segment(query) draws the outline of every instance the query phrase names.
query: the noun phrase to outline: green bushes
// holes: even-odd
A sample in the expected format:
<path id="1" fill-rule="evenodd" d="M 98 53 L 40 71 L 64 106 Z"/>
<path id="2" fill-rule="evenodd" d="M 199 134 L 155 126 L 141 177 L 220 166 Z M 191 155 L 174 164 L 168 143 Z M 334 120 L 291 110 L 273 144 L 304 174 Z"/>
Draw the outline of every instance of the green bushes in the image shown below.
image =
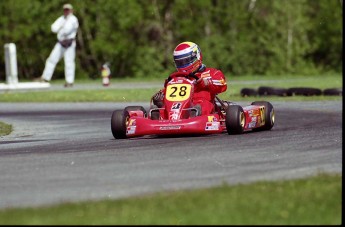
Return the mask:
<path id="1" fill-rule="evenodd" d="M 94 78 L 99 77 L 101 65 L 106 61 L 110 62 L 113 77 L 152 77 L 165 78 L 169 72 L 173 71 L 172 52 L 175 46 L 180 42 L 188 40 L 198 43 L 202 50 L 205 64 L 222 69 L 226 74 L 237 75 L 253 74 L 257 75 L 314 74 L 329 72 L 342 73 L 342 0 L 262 0 L 258 1 L 248 0 L 241 1 L 233 0 L 99 0 L 84 0 L 82 1 L 71 1 L 80 24 L 77 40 L 77 78 L 89 77 Z M 62 1 L 58 0 L 47 1 L 7 0 L 0 2 L 1 26 L 0 35 L 1 45 L 13 41 L 17 46 L 18 71 L 20 79 L 29 79 L 41 75 L 47 57 L 56 41 L 56 35 L 50 31 L 50 25 L 58 16 L 62 15 Z M 53 78 L 64 78 L 63 60 L 58 64 Z M 0 79 L 5 80 L 5 68 L 4 55 L 0 54 Z"/>

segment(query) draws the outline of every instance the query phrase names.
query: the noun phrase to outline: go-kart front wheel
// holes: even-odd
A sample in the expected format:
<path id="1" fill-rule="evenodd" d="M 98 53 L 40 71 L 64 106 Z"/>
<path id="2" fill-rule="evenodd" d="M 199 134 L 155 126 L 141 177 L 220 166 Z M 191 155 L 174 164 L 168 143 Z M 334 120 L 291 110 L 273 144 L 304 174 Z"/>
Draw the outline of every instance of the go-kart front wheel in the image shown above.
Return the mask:
<path id="1" fill-rule="evenodd" d="M 128 111 L 124 110 L 115 110 L 112 115 L 111 120 L 111 130 L 114 137 L 114 138 L 119 139 L 123 139 L 127 138 L 126 133 L 127 126 L 129 118 L 129 114 Z"/>
<path id="2" fill-rule="evenodd" d="M 229 105 L 227 109 L 226 110 L 226 126 L 228 134 L 242 134 L 244 130 L 245 122 L 245 117 L 244 112 L 242 107 L 238 105 Z"/>

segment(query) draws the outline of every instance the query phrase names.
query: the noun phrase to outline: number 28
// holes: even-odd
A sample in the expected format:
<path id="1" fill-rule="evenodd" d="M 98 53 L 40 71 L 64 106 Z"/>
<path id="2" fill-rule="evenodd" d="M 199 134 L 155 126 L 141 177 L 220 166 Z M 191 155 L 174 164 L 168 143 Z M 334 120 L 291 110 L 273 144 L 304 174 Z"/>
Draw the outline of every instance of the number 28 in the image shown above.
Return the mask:
<path id="1" fill-rule="evenodd" d="M 182 101 L 188 99 L 190 95 L 191 87 L 190 85 L 186 84 L 177 84 L 175 85 L 171 85 L 167 87 L 166 98 L 170 101 Z"/>

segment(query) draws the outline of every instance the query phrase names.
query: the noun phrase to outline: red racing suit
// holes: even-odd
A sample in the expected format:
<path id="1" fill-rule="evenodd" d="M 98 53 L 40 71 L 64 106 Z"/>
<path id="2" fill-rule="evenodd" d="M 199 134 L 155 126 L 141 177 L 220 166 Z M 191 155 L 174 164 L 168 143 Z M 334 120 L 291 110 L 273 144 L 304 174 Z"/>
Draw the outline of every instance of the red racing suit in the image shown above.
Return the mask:
<path id="1" fill-rule="evenodd" d="M 227 91 L 227 85 L 226 80 L 223 73 L 219 69 L 205 67 L 202 71 L 198 71 L 194 74 L 199 78 L 194 88 L 194 94 L 193 103 L 194 105 L 199 104 L 201 107 L 202 115 L 206 115 L 215 111 L 214 108 L 215 103 L 214 101 L 217 94 Z M 165 89 L 167 82 L 167 80 L 164 85 L 164 88 L 159 91 L 163 94 L 165 94 Z M 170 75 L 178 73 L 179 72 L 175 72 Z"/>
<path id="2" fill-rule="evenodd" d="M 220 70 L 213 68 L 205 68 L 205 71 L 195 73 L 195 75 L 199 77 L 200 82 L 196 84 L 194 91 L 194 95 L 193 102 L 194 105 L 199 104 L 201 105 L 202 115 L 208 114 L 214 112 L 214 107 L 215 103 L 214 101 L 217 94 L 227 91 L 227 85 L 226 80 L 223 74 Z"/>

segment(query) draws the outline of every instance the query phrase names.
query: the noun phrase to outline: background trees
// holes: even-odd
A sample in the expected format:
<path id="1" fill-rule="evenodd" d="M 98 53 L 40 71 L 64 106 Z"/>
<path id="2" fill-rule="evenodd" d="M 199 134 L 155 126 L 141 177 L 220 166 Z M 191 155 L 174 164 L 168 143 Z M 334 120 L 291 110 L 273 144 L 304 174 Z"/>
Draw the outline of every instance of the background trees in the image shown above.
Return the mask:
<path id="1" fill-rule="evenodd" d="M 106 61 L 110 62 L 113 77 L 166 77 L 174 68 L 172 60 L 172 51 L 179 42 L 190 40 L 199 44 L 203 53 L 205 65 L 221 68 L 225 74 L 236 75 L 255 74 L 259 75 L 316 74 L 329 72 L 342 73 L 342 0 L 183 0 L 71 0 L 75 13 L 79 20 L 80 26 L 77 38 L 77 78 L 98 78 L 101 65 Z M 58 16 L 62 15 L 62 5 L 66 2 L 59 0 L 2 0 L 0 4 L 0 45 L 11 42 L 16 43 L 19 75 L 21 79 L 30 79 L 41 75 L 45 61 L 56 41 L 56 35 L 50 31 L 50 25 Z M 54 78 L 64 78 L 63 61 L 60 61 L 54 74 Z M 5 80 L 5 69 L 4 54 L 0 54 L 0 79 Z"/>

